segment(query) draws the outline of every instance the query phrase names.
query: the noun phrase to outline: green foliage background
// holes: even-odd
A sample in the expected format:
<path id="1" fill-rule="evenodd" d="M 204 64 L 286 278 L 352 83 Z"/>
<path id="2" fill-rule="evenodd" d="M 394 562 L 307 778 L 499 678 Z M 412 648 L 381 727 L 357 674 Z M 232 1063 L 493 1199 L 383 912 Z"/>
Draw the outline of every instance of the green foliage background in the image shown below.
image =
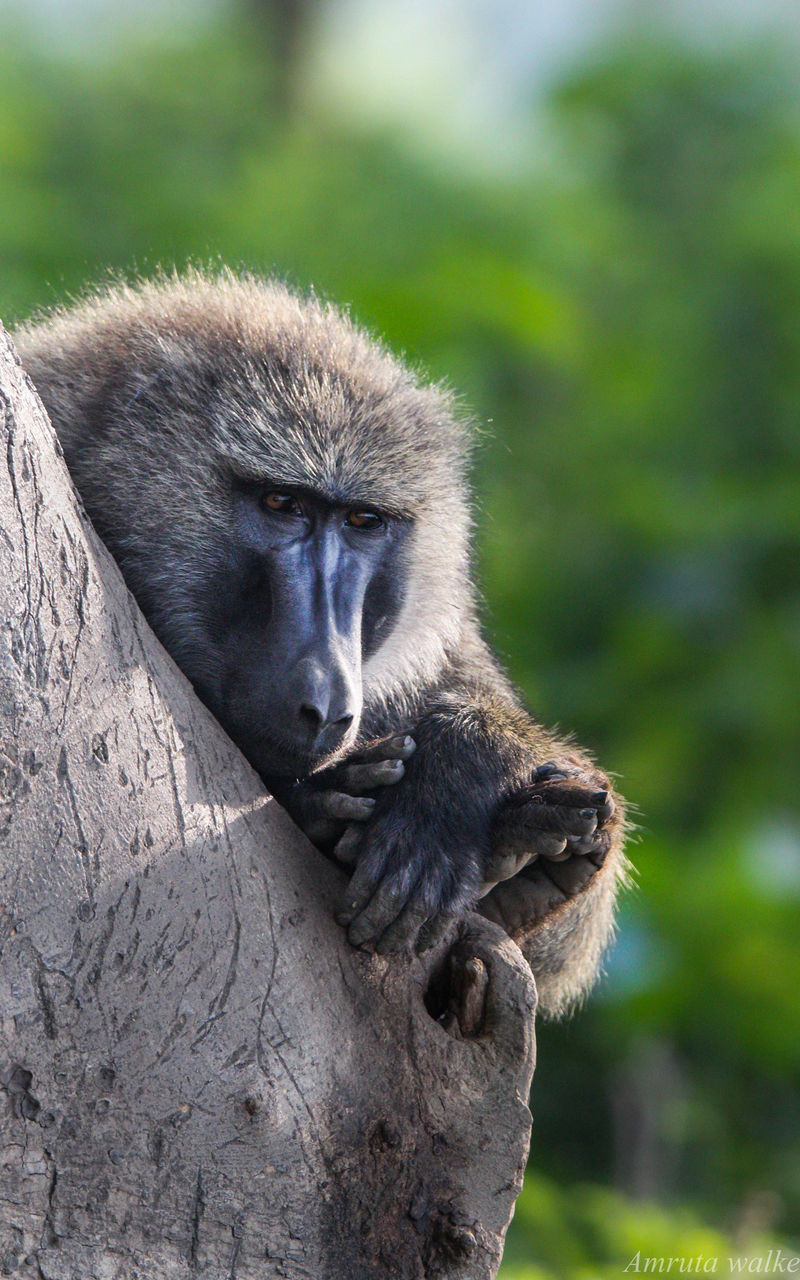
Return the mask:
<path id="1" fill-rule="evenodd" d="M 640 811 L 637 890 L 628 896 L 607 980 L 588 1008 L 567 1026 L 540 1029 L 532 1168 L 510 1237 L 503 1277 L 616 1276 L 633 1255 L 750 1252 L 800 1236 L 798 925 L 800 921 L 800 427 L 800 119 L 792 64 L 753 48 L 712 57 L 663 41 L 621 44 L 564 78 L 546 103 L 547 147 L 519 180 L 468 178 L 421 159 L 408 139 L 341 124 L 322 106 L 278 104 L 266 44 L 234 18 L 190 41 L 87 60 L 45 57 L 30 39 L 7 40 L 0 52 L 0 313 L 8 323 L 97 279 L 103 272 L 214 258 L 276 272 L 343 302 L 394 345 L 462 391 L 484 436 L 476 477 L 481 513 L 478 553 L 490 632 L 539 718 L 572 729 L 615 772 Z"/>

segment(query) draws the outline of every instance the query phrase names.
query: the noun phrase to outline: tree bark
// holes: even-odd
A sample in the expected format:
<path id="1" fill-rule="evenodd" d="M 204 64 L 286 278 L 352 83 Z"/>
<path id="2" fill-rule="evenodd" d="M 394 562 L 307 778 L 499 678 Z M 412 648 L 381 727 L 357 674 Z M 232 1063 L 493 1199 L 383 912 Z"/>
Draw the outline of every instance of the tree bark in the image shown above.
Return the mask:
<path id="1" fill-rule="evenodd" d="M 527 1156 L 530 1120 L 526 1102 L 534 1060 L 532 976 L 518 949 L 495 924 L 471 915 L 454 950 L 424 958 L 380 958 L 352 949 L 331 916 L 342 877 L 295 829 L 157 642 L 80 507 L 46 416 L 4 333 L 0 334 L 0 803 L 0 1272 L 55 1280 L 166 1280 L 197 1275 L 220 1279 L 494 1277 Z"/>

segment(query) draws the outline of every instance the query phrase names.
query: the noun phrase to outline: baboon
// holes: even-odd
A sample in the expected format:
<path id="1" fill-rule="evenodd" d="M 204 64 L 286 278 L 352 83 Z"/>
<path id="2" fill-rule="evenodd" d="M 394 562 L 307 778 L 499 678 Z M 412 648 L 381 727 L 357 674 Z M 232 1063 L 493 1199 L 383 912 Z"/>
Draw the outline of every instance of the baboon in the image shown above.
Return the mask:
<path id="1" fill-rule="evenodd" d="M 475 906 L 505 926 L 521 945 L 537 978 L 543 1012 L 556 1016 L 572 1006 L 593 981 L 612 928 L 615 893 L 624 874 L 622 803 L 589 758 L 532 721 L 482 636 L 470 565 L 469 429 L 447 390 L 427 384 L 337 309 L 251 275 L 194 272 L 131 285 L 115 285 L 17 330 L 16 342 L 56 429 L 82 501 L 158 637 L 273 793 L 311 837 L 354 871 L 337 911 L 352 943 L 385 951 L 432 944 L 454 917 Z"/>

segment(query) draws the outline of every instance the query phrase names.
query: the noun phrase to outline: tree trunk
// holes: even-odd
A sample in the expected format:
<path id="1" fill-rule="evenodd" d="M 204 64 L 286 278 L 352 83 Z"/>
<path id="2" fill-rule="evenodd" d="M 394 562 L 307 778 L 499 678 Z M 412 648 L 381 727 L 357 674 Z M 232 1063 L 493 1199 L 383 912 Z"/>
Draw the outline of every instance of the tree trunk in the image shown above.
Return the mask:
<path id="1" fill-rule="evenodd" d="M 498 926 L 471 915 L 449 957 L 381 958 L 352 949 L 331 916 L 342 874 L 299 835 L 151 634 L 111 559 L 81 511 L 49 423 L 5 335 L 0 329 L 0 407 L 4 447 L 0 478 L 0 1272 L 64 1280 L 308 1277 L 317 1280 L 495 1276 L 527 1155 L 530 1119 L 526 1101 L 533 1065 L 534 982 L 521 954 Z"/>

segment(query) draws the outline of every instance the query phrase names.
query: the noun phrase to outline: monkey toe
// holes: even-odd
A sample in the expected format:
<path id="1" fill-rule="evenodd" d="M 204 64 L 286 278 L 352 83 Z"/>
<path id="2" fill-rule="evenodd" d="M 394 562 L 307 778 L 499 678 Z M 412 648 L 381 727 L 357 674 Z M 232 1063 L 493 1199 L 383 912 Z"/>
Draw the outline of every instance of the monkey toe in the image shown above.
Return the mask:
<path id="1" fill-rule="evenodd" d="M 587 857 L 569 857 L 563 861 L 541 863 L 537 868 L 538 874 L 549 880 L 563 894 L 565 899 L 572 897 L 581 891 L 595 873 L 596 867 Z M 538 884 L 540 892 L 544 882 L 528 876 L 529 883 Z"/>
<path id="2" fill-rule="evenodd" d="M 556 862 L 564 861 L 572 855 L 568 840 L 564 837 L 545 833 L 534 838 L 535 852 L 547 861 Z"/>
<path id="3" fill-rule="evenodd" d="M 494 887 L 488 896 L 481 901 L 479 908 L 481 914 L 503 927 L 513 939 L 518 937 L 567 900 L 567 895 L 543 869 L 538 862 L 529 865 L 517 876 Z"/>
<path id="4" fill-rule="evenodd" d="M 531 776 L 533 781 L 539 781 L 556 777 L 559 778 L 566 778 L 566 774 L 561 767 L 555 762 L 550 761 L 542 764 L 536 767 Z"/>
<path id="5" fill-rule="evenodd" d="M 596 858 L 609 843 L 599 838 L 601 832 L 612 820 L 615 812 L 613 799 L 602 776 L 579 776 L 555 762 L 547 762 L 534 770 L 531 783 L 507 798 L 495 820 L 492 836 L 493 854 L 487 869 L 486 883 L 497 883 L 513 876 L 538 857 L 552 864 L 565 863 L 577 856 Z"/>

